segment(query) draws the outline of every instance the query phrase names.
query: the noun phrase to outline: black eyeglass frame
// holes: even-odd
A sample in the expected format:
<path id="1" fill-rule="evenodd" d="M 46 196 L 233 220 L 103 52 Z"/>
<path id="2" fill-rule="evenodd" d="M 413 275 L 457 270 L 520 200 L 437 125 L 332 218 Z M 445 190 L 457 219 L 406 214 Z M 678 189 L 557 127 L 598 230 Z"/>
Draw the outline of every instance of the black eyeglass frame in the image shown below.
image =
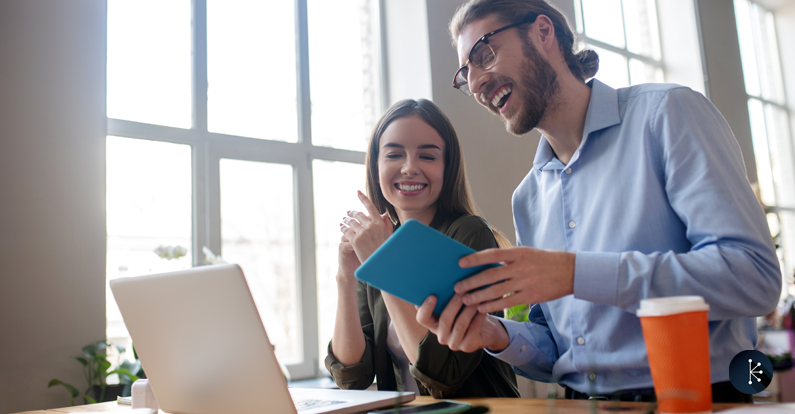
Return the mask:
<path id="1" fill-rule="evenodd" d="M 452 86 L 468 96 L 472 96 L 473 94 L 470 89 L 469 93 L 468 93 L 460 88 L 468 83 L 468 78 L 466 76 L 467 82 L 459 83 L 456 82 L 460 73 L 465 69 L 468 69 L 468 65 L 471 63 L 472 54 L 479 44 L 483 43 L 488 46 L 495 58 L 492 63 L 492 64 L 487 67 L 476 66 L 482 69 L 487 70 L 493 67 L 496 63 L 496 53 L 490 45 L 489 42 L 489 38 L 497 34 L 506 30 L 523 24 L 534 23 L 539 15 L 531 15 L 518 22 L 510 24 L 490 32 L 480 37 L 470 49 L 467 60 L 455 73 Z"/>

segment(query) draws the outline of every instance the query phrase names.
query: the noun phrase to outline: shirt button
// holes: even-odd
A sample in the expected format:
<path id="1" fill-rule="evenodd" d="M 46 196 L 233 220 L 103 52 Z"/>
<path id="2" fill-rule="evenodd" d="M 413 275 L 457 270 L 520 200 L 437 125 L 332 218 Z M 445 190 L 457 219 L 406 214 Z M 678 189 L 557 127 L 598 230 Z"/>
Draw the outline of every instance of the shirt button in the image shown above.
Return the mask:
<path id="1" fill-rule="evenodd" d="M 566 171 L 567 174 L 571 174 L 572 173 L 572 169 L 571 168 L 567 168 Z"/>
<path id="2" fill-rule="evenodd" d="M 527 345 L 521 345 L 520 349 L 521 351 L 525 351 L 527 347 L 525 346 Z"/>
<path id="3" fill-rule="evenodd" d="M 596 379 L 596 375 L 595 373 L 591 373 L 589 376 L 590 381 L 591 380 L 595 380 Z"/>
<path id="4" fill-rule="evenodd" d="M 576 223 L 572 221 L 573 222 L 569 222 L 569 227 L 573 229 L 574 228 L 576 227 Z"/>
<path id="5" fill-rule="evenodd" d="M 581 345 L 582 345 L 586 342 L 585 341 L 583 337 L 579 337 L 578 339 L 577 337 L 577 343 Z"/>

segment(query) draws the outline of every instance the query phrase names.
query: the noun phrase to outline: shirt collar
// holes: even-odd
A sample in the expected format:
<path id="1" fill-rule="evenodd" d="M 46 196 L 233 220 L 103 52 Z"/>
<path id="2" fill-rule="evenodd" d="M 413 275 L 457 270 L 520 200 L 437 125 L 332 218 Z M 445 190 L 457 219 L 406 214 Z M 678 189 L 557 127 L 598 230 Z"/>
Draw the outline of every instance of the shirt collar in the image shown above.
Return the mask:
<path id="1" fill-rule="evenodd" d="M 570 164 L 574 162 L 579 156 L 580 151 L 583 147 L 591 133 L 621 123 L 619 112 L 618 99 L 616 90 L 596 79 L 593 79 L 587 83 L 592 88 L 591 95 L 585 121 L 582 141 L 579 147 L 571 159 Z M 550 169 L 562 169 L 564 166 L 554 156 L 554 152 L 546 139 L 542 134 L 533 164 L 534 168 L 539 170 Z"/>

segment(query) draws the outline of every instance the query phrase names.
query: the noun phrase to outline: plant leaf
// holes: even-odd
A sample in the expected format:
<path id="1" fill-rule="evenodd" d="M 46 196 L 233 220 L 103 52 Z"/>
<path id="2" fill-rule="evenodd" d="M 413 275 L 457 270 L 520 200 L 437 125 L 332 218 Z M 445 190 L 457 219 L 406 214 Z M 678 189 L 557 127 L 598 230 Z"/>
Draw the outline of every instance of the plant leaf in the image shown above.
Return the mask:
<path id="1" fill-rule="evenodd" d="M 100 340 L 83 347 L 82 350 L 88 358 L 93 358 L 98 355 L 100 350 L 106 350 L 109 344 L 104 340 Z"/>
<path id="2" fill-rule="evenodd" d="M 95 399 L 90 396 L 86 394 L 83 394 L 83 398 L 85 399 L 88 404 L 96 404 L 97 402 Z"/>
<path id="3" fill-rule="evenodd" d="M 141 369 L 141 365 L 140 361 L 136 360 L 135 362 L 131 362 L 128 360 L 124 360 L 121 364 L 119 368 L 123 368 L 128 370 L 132 373 L 136 375 Z"/>
<path id="4" fill-rule="evenodd" d="M 81 363 L 84 367 L 88 365 L 88 360 L 82 357 L 75 357 L 75 359 Z"/>
<path id="5" fill-rule="evenodd" d="M 139 379 L 137 376 L 132 373 L 129 369 L 125 368 L 119 368 L 109 372 L 108 375 L 117 374 L 119 375 L 119 379 L 121 384 L 125 384 L 130 385 Z M 124 378 L 125 377 L 129 378 L 129 382 Z"/>
<path id="6" fill-rule="evenodd" d="M 61 385 L 65 387 L 69 392 L 72 398 L 76 397 L 80 394 L 78 390 L 73 386 L 60 380 L 54 379 L 52 379 L 48 384 L 48 388 L 50 388 L 54 386 Z"/>

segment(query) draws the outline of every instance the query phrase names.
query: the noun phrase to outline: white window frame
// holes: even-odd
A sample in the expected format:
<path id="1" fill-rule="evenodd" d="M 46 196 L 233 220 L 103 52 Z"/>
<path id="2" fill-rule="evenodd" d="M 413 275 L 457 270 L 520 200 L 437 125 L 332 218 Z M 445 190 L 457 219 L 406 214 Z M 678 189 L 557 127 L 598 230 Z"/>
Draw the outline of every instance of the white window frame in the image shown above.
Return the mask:
<path id="1" fill-rule="evenodd" d="M 584 32 L 587 25 L 587 19 L 583 12 L 582 0 L 573 0 L 574 13 L 575 19 L 573 22 L 577 22 L 582 19 L 580 24 L 583 28 L 583 32 L 579 32 L 576 23 L 574 28 L 577 32 L 577 40 L 587 45 L 591 45 L 624 56 L 626 60 L 628 79 L 631 86 L 632 84 L 632 72 L 630 69 L 630 60 L 633 59 L 637 60 L 660 69 L 663 74 L 663 79 L 666 79 L 666 72 L 664 50 L 662 46 L 663 40 L 661 29 L 659 0 L 655 0 L 655 15 L 657 19 L 657 33 L 660 43 L 660 60 L 658 60 L 629 51 L 626 46 L 622 48 L 588 37 Z M 622 29 L 625 45 L 629 44 L 627 37 L 623 1 L 621 1 L 622 19 Z"/>
<path id="2" fill-rule="evenodd" d="M 209 132 L 207 126 L 207 0 L 192 0 L 192 46 L 193 50 L 192 71 L 192 128 L 185 129 L 107 118 L 108 135 L 190 145 L 192 153 L 192 254 L 194 267 L 203 262 L 202 246 L 207 246 L 217 254 L 222 254 L 220 207 L 220 162 L 221 158 L 292 165 L 294 171 L 296 264 L 299 320 L 302 325 L 300 341 L 303 356 L 301 364 L 286 365 L 293 380 L 322 376 L 317 353 L 319 348 L 318 314 L 313 174 L 312 167 L 313 160 L 337 161 L 364 165 L 365 152 L 314 146 L 311 140 L 311 126 L 307 0 L 295 0 L 297 69 L 298 142 L 294 143 L 263 140 Z M 383 49 L 382 0 L 372 0 L 374 32 L 379 38 L 374 43 Z M 385 54 L 378 50 L 382 107 L 389 101 L 385 66 Z"/>

